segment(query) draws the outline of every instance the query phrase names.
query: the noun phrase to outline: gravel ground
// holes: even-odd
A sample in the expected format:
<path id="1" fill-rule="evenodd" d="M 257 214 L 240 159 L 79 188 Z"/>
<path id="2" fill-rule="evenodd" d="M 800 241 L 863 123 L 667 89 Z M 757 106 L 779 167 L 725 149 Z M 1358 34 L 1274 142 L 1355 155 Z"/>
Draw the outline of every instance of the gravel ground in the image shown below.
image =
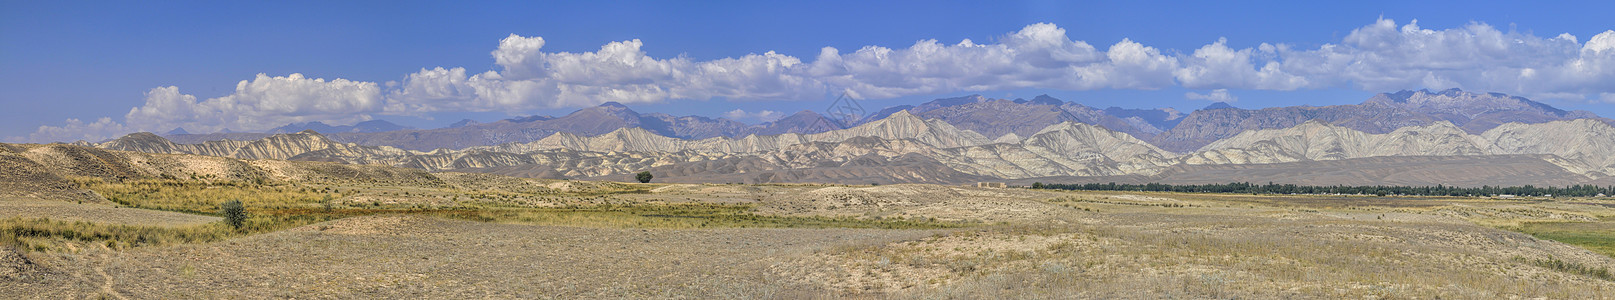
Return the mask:
<path id="1" fill-rule="evenodd" d="M 4 295 L 31 295 L 23 298 L 56 299 L 107 296 L 114 298 L 578 298 L 721 298 L 790 297 L 823 294 L 822 286 L 787 283 L 769 275 L 768 268 L 841 246 L 879 244 L 933 236 L 937 231 L 833 229 L 722 229 L 700 230 L 609 229 L 499 224 L 400 216 L 352 218 L 217 243 L 120 252 L 89 248 L 75 254 L 35 254 L 34 260 L 54 272 L 35 272 L 30 278 L 0 287 Z"/>

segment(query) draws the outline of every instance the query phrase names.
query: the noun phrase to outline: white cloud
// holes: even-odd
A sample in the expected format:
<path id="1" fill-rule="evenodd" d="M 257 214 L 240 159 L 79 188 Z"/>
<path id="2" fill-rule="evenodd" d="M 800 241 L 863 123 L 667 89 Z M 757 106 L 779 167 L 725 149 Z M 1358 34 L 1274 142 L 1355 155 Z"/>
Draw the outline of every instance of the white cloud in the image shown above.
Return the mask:
<path id="1" fill-rule="evenodd" d="M 27 140 L 33 142 L 69 142 L 81 140 L 93 142 L 98 142 L 114 135 L 128 133 L 128 129 L 107 117 L 102 117 L 94 122 L 86 123 L 78 119 L 71 118 L 66 120 L 64 126 L 41 126 L 33 133 L 28 136 Z"/>
<path id="2" fill-rule="evenodd" d="M 867 100 L 968 91 L 1014 90 L 1027 88 L 1068 90 L 1184 88 L 1213 91 L 1207 94 L 1189 93 L 1185 98 L 1236 100 L 1227 90 L 1286 90 L 1332 88 L 1353 88 L 1376 92 L 1424 88 L 1459 88 L 1534 97 L 1604 99 L 1615 90 L 1615 31 L 1605 31 L 1582 43 L 1569 33 L 1544 38 L 1528 33 L 1502 31 L 1480 22 L 1449 29 L 1425 29 L 1415 21 L 1403 24 L 1381 19 L 1352 31 L 1337 42 L 1304 50 L 1285 43 L 1261 43 L 1249 48 L 1234 48 L 1223 38 L 1188 52 L 1155 48 L 1126 38 L 1102 48 L 1070 36 L 1055 24 L 1037 23 L 997 38 L 998 43 L 919 41 L 904 48 L 865 46 L 849 52 L 826 46 L 810 61 L 774 52 L 702 61 L 684 57 L 659 58 L 648 55 L 641 40 L 611 42 L 592 52 L 544 52 L 545 39 L 510 34 L 490 53 L 496 68 L 478 73 L 459 67 L 422 69 L 382 88 L 373 82 L 309 79 L 297 74 L 281 77 L 260 76 L 240 83 L 233 94 L 202 100 L 179 92 L 177 87 L 159 87 L 147 93 L 146 104 L 130 111 L 121 130 L 165 131 L 180 126 L 199 133 L 223 129 L 256 130 L 294 122 L 317 121 L 344 123 L 369 119 L 373 114 L 412 115 L 450 111 L 529 111 L 534 109 L 594 106 L 605 102 L 652 103 L 674 100 L 821 100 L 844 91 Z M 88 136 L 119 128 L 115 122 L 78 122 L 59 127 L 43 127 L 34 137 Z"/>
<path id="3" fill-rule="evenodd" d="M 1205 94 L 1190 92 L 1185 93 L 1184 97 L 1193 100 L 1205 100 L 1215 102 L 1230 102 L 1228 103 L 1236 102 L 1238 98 L 1230 94 L 1227 89 L 1217 89 Z"/>
<path id="4" fill-rule="evenodd" d="M 1026 88 L 1052 88 L 1078 90 L 1110 88 L 1156 89 L 1174 85 L 1172 74 L 1177 66 L 1177 59 L 1144 45 L 1126 39 L 1101 52 L 1085 42 L 1068 39 L 1064 30 L 1052 24 L 1035 24 L 1005 36 L 1002 44 L 978 44 L 968 39 L 948 46 L 935 40 L 922 40 L 902 50 L 870 45 L 848 54 L 827 46 L 812 63 L 804 63 L 801 59 L 773 52 L 699 62 L 683 57 L 660 59 L 647 56 L 639 39 L 610 43 L 591 53 L 543 52 L 542 38 L 511 35 L 492 53 L 500 69 L 468 77 L 462 68 L 428 69 L 406 76 L 401 89 L 390 93 L 392 112 L 459 110 L 487 111 L 590 106 L 606 102 L 649 103 L 674 99 L 795 100 L 820 100 L 831 91 L 847 90 L 863 97 L 882 98 L 952 92 Z"/>
<path id="5" fill-rule="evenodd" d="M 212 132 L 225 129 L 255 131 L 297 122 L 320 121 L 342 124 L 370 120 L 370 113 L 381 111 L 385 105 L 377 84 L 339 79 L 328 81 L 322 78 L 306 78 L 301 74 L 294 73 L 287 76 L 270 77 L 260 73 L 252 80 L 241 80 L 232 94 L 221 97 L 197 101 L 195 96 L 180 93 L 177 87 L 160 87 L 147 92 L 145 105 L 131 109 L 124 117 L 129 130 L 160 132 L 180 127 L 199 132 Z"/>
<path id="6" fill-rule="evenodd" d="M 777 111 L 765 110 L 754 112 L 747 112 L 741 109 L 735 109 L 724 114 L 724 117 L 729 119 L 738 121 L 748 119 L 753 119 L 764 122 L 769 122 L 777 120 L 785 116 L 783 114 Z"/>
<path id="7" fill-rule="evenodd" d="M 1282 49 L 1277 53 L 1283 71 L 1308 78 L 1309 88 L 1327 88 L 1348 87 L 1374 91 L 1426 88 L 1434 89 L 1455 88 L 1482 91 L 1493 91 L 1528 96 L 1570 91 L 1590 87 L 1588 83 L 1575 83 L 1577 78 L 1597 78 L 1598 74 L 1565 75 L 1564 69 L 1587 56 L 1571 34 L 1562 34 L 1550 39 L 1519 32 L 1503 32 L 1486 24 L 1474 23 L 1459 28 L 1436 30 L 1422 28 L 1414 21 L 1398 27 L 1394 21 L 1382 19 L 1370 25 L 1353 30 L 1338 44 L 1328 44 L 1313 50 Z"/>
<path id="8" fill-rule="evenodd" d="M 65 126 L 42 126 L 28 138 L 37 142 L 83 139 L 97 141 L 136 131 L 163 132 L 179 127 L 195 132 L 215 132 L 227 129 L 239 131 L 260 131 L 290 123 L 316 121 L 340 124 L 354 123 L 371 119 L 371 113 L 381 112 L 386 106 L 376 83 L 337 79 L 328 81 L 321 78 L 307 79 L 301 74 L 273 77 L 259 73 L 252 81 L 241 80 L 232 94 L 200 101 L 195 96 L 181 93 L 176 86 L 154 88 L 146 93 L 144 105 L 130 109 L 121 124 L 104 117 L 92 123 L 85 123 L 76 119 L 68 119 Z"/>
<path id="9" fill-rule="evenodd" d="M 591 106 L 605 102 L 648 103 L 677 99 L 816 100 L 843 90 L 862 98 L 875 99 L 957 92 L 1037 88 L 1071 90 L 1162 88 L 1288 90 L 1319 88 L 1355 88 L 1372 91 L 1459 88 L 1534 96 L 1615 92 L 1615 31 L 1600 34 L 1583 45 L 1569 33 L 1547 38 L 1516 32 L 1503 32 L 1480 22 L 1453 29 L 1433 30 L 1419 27 L 1416 21 L 1400 25 L 1383 18 L 1353 31 L 1336 44 L 1326 44 L 1313 49 L 1298 49 L 1286 44 L 1262 43 L 1250 48 L 1234 48 L 1223 38 L 1185 54 L 1172 54 L 1125 38 L 1102 50 L 1085 41 L 1071 39 L 1061 27 L 1043 22 L 1000 37 L 1001 44 L 980 44 L 968 39 L 948 45 L 935 40 L 921 40 L 905 48 L 867 46 L 847 53 L 827 46 L 810 62 L 773 52 L 699 62 L 683 57 L 660 59 L 646 55 L 639 40 L 615 42 L 588 53 L 543 53 L 543 38 L 511 35 L 492 54 L 501 69 L 467 77 L 463 68 L 426 70 L 407 76 L 402 88 L 390 94 L 392 113 L 465 110 L 484 111 Z"/>
<path id="10" fill-rule="evenodd" d="M 1226 46 L 1226 39 L 1220 39 L 1216 42 L 1202 47 L 1188 56 L 1181 57 L 1185 66 L 1173 73 L 1182 86 L 1190 88 L 1205 88 L 1214 87 L 1275 90 L 1293 90 L 1308 86 L 1307 79 L 1281 70 L 1281 64 L 1274 60 L 1280 47 L 1264 43 L 1256 48 L 1249 48 L 1236 50 Z M 1263 64 L 1260 68 L 1255 67 L 1257 63 Z"/>

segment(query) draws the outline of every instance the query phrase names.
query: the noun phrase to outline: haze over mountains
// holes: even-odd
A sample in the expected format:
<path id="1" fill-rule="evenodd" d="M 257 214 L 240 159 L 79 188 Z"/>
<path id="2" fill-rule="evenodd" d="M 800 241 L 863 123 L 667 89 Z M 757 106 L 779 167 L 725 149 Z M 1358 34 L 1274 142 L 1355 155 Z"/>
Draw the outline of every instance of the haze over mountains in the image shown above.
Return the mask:
<path id="1" fill-rule="evenodd" d="M 1615 171 L 1615 128 L 1610 120 L 1582 111 L 1565 111 L 1519 97 L 1449 90 L 1383 93 L 1356 105 L 1282 107 L 1248 110 L 1219 104 L 1186 115 L 1172 109 L 1098 109 L 1045 96 L 1011 100 L 973 96 L 939 99 L 915 106 L 900 106 L 876 111 L 843 130 L 822 115 L 806 111 L 772 122 L 752 125 L 719 118 L 642 114 L 614 102 L 559 117 L 536 116 L 426 130 L 365 131 L 383 124 L 343 127 L 344 132 L 325 133 L 316 129 L 243 140 L 192 141 L 200 135 L 172 135 L 168 138 L 141 132 L 93 146 L 106 149 L 158 153 L 194 154 L 245 159 L 311 160 L 410 167 L 432 171 L 458 170 L 535 177 L 613 179 L 644 170 L 655 170 L 664 181 L 777 182 L 804 181 L 854 183 L 922 182 L 955 183 L 985 180 L 1035 180 L 1151 182 L 1200 182 L 1209 179 L 1220 182 L 1270 179 L 1337 178 L 1339 184 L 1420 184 L 1477 185 L 1516 182 L 1563 185 L 1606 181 Z M 1363 160 L 1360 164 L 1328 163 Z M 1409 169 L 1422 164 L 1435 169 Z"/>

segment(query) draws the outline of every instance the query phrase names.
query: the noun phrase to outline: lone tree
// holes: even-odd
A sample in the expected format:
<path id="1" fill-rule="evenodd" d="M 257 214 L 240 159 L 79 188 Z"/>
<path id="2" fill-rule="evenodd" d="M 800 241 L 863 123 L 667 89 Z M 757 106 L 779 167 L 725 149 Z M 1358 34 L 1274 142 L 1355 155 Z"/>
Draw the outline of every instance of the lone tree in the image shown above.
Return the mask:
<path id="1" fill-rule="evenodd" d="M 331 195 L 327 194 L 323 198 L 321 202 L 323 208 L 325 212 L 329 212 L 333 210 L 335 205 L 334 199 Z M 457 195 L 456 198 L 457 201 Z"/>
<path id="2" fill-rule="evenodd" d="M 638 173 L 635 177 L 636 180 L 642 183 L 647 183 L 651 181 L 653 177 L 651 173 L 647 171 L 643 171 L 643 172 Z"/>
<path id="3" fill-rule="evenodd" d="M 231 200 L 221 204 L 221 212 L 227 224 L 238 230 L 242 228 L 247 217 L 247 214 L 242 203 L 238 200 Z"/>

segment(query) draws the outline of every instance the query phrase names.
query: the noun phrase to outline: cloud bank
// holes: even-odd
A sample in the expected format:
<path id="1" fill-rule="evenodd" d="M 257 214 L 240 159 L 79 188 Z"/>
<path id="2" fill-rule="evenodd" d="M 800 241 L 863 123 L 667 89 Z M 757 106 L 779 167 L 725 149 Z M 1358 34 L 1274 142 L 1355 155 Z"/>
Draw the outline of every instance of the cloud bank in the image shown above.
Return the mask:
<path id="1" fill-rule="evenodd" d="M 122 124 L 105 117 L 90 123 L 70 119 L 64 126 L 41 126 L 27 141 L 97 140 L 133 131 L 166 131 L 178 126 L 197 133 L 224 129 L 258 131 L 293 122 L 320 121 L 339 124 L 368 120 L 375 115 L 419 115 L 436 112 L 530 111 L 536 109 L 592 106 L 606 102 L 651 103 L 679 100 L 818 100 L 843 91 L 868 99 L 949 93 L 1033 88 L 1067 90 L 1187 88 L 1212 91 L 1206 94 L 1189 93 L 1186 98 L 1233 102 L 1228 90 L 1281 90 L 1349 88 L 1373 91 L 1458 88 L 1535 97 L 1609 102 L 1615 90 L 1615 29 L 1598 34 L 1583 43 L 1569 33 L 1550 37 L 1500 30 L 1481 22 L 1443 30 L 1421 28 L 1416 21 L 1403 24 L 1381 18 L 1335 42 L 1304 50 L 1284 43 L 1262 43 L 1250 48 L 1232 48 L 1224 38 L 1190 51 L 1163 50 L 1126 39 L 1101 46 L 1067 36 L 1065 30 L 1051 23 L 1033 24 L 998 38 L 998 43 L 919 41 L 902 49 L 870 45 L 848 52 L 826 46 L 810 61 L 773 52 L 702 61 L 686 57 L 658 58 L 645 54 L 641 40 L 612 42 L 590 53 L 544 52 L 544 38 L 509 35 L 491 52 L 496 68 L 475 74 L 462 67 L 422 69 L 385 85 L 341 79 L 310 79 L 296 73 L 285 76 L 260 75 L 240 82 L 233 94 L 201 100 L 174 87 L 159 87 L 146 92 L 146 103 L 125 115 Z M 739 110 L 740 118 L 768 118 Z"/>

